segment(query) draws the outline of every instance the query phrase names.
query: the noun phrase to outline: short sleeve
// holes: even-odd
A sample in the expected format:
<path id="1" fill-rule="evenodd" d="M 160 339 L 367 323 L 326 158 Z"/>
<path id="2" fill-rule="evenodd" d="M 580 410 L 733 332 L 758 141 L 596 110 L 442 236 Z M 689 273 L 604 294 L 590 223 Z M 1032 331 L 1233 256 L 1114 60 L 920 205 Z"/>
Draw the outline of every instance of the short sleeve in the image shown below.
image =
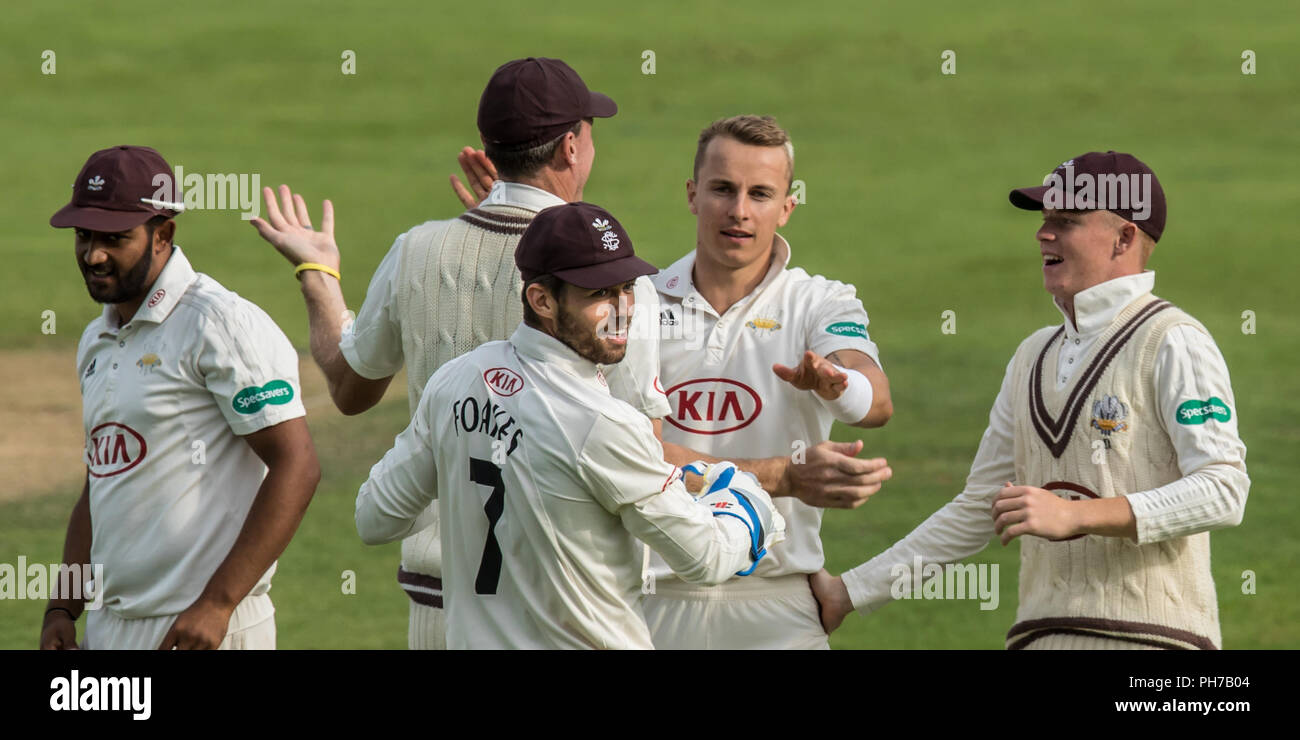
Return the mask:
<path id="1" fill-rule="evenodd" d="M 641 277 L 636 282 L 634 294 L 635 298 L 627 351 L 623 360 L 610 368 L 606 374 L 611 395 L 627 403 L 652 419 L 661 418 L 668 415 L 671 409 L 659 377 L 659 315 L 658 294 L 649 278 Z"/>
<path id="2" fill-rule="evenodd" d="M 397 275 L 401 258 L 402 246 L 407 234 L 398 237 L 372 276 L 363 305 L 355 320 L 343 330 L 339 344 L 340 350 L 348 364 L 357 374 L 367 379 L 376 380 L 391 377 L 404 365 L 400 322 L 395 309 Z"/>
<path id="3" fill-rule="evenodd" d="M 298 356 L 291 343 L 271 318 L 260 307 L 236 297 L 232 303 L 224 304 L 218 314 L 208 316 L 202 330 L 202 344 L 198 365 L 204 384 L 215 400 L 233 433 L 241 436 L 305 415 L 298 372 Z"/>
<path id="4" fill-rule="evenodd" d="M 877 365 L 883 369 L 876 344 L 872 341 L 868 332 L 869 318 L 852 285 L 816 278 L 820 289 L 815 291 L 812 323 L 808 327 L 808 348 L 824 357 L 837 350 L 857 350 L 869 356 Z"/>
<path id="5" fill-rule="evenodd" d="M 664 460 L 663 448 L 654 435 L 651 422 L 643 416 L 628 419 L 614 420 L 602 414 L 595 421 L 578 459 L 578 474 L 596 501 L 610 513 L 616 513 L 620 508 L 664 491 L 679 474 L 678 469 Z"/>

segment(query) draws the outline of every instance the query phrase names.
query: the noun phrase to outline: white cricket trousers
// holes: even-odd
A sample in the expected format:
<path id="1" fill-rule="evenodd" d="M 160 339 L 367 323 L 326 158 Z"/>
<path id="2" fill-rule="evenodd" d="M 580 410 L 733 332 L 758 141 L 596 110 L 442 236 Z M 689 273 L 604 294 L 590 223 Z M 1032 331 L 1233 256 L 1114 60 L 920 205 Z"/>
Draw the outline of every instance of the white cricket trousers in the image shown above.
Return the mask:
<path id="1" fill-rule="evenodd" d="M 410 607 L 408 633 L 408 649 L 413 650 L 446 650 L 446 615 L 443 608 L 427 606 L 410 601 Z"/>
<path id="2" fill-rule="evenodd" d="M 87 616 L 84 638 L 81 644 L 81 649 L 108 650 L 125 650 L 158 649 L 178 615 L 129 619 L 121 618 L 105 608 L 86 612 Z M 274 650 L 276 646 L 276 631 L 273 606 L 268 593 L 246 596 L 233 610 L 226 636 L 218 648 L 222 650 Z"/>
<path id="3" fill-rule="evenodd" d="M 657 581 L 654 594 L 645 596 L 643 609 L 655 647 L 659 649 L 694 650 L 796 649 L 801 650 L 829 649 L 828 638 L 821 624 L 819 607 L 809 585 L 807 573 L 769 578 L 751 576 L 735 578 L 719 586 L 704 587 L 688 584 L 676 579 Z"/>

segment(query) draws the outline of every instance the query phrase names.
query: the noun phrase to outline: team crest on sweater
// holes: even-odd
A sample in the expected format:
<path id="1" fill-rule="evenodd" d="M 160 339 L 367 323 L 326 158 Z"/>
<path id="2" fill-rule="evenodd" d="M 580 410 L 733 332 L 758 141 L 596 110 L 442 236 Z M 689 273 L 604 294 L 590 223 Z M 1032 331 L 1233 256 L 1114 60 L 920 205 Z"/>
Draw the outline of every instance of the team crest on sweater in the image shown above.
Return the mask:
<path id="1" fill-rule="evenodd" d="M 1128 406 L 1113 395 L 1105 395 L 1101 399 L 1094 401 L 1092 409 L 1091 427 L 1098 430 L 1102 435 L 1106 448 L 1110 447 L 1110 437 L 1113 433 L 1128 431 L 1129 425 L 1126 420 L 1129 412 Z"/>

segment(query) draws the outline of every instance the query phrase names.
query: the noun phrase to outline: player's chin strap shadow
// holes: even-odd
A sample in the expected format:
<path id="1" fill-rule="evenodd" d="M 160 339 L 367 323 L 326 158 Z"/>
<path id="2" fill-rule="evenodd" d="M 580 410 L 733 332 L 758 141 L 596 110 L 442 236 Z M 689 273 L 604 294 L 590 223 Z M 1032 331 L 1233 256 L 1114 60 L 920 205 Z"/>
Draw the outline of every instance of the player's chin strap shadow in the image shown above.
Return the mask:
<path id="1" fill-rule="evenodd" d="M 760 516 L 747 496 L 739 490 L 729 487 L 737 471 L 734 463 L 724 462 L 710 465 L 700 460 L 683 466 L 682 470 L 703 477 L 708 489 L 695 500 L 707 506 L 714 516 L 731 516 L 743 522 L 750 532 L 751 540 L 750 554 L 752 561 L 747 569 L 735 573 L 739 576 L 747 576 L 753 573 L 759 561 L 765 556 L 767 551 L 762 545 L 765 540 L 765 534 Z M 746 516 L 730 511 L 733 503 L 726 498 L 729 497 L 742 508 Z"/>

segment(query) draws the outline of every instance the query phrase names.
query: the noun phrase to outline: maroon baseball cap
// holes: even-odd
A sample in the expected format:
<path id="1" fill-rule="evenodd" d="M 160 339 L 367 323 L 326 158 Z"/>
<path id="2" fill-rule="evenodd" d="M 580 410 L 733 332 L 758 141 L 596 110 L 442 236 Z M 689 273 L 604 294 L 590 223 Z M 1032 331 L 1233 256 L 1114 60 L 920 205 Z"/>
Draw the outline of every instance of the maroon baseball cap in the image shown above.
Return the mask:
<path id="1" fill-rule="evenodd" d="M 557 138 L 585 118 L 612 117 L 618 112 L 616 102 L 601 93 L 591 92 L 576 71 L 559 59 L 530 57 L 505 63 L 494 72 L 481 97 L 478 110 L 477 125 L 485 143 L 506 151 L 519 151 L 537 146 Z"/>
<path id="2" fill-rule="evenodd" d="M 158 152 L 148 147 L 122 145 L 98 151 L 89 157 L 74 182 L 72 200 L 50 218 L 50 225 L 56 228 L 72 227 L 103 232 L 119 232 L 131 229 L 158 215 L 173 217 L 183 211 L 184 205 L 169 200 L 174 192 L 172 168 Z M 155 181 L 158 176 L 165 176 L 166 180 Z"/>
<path id="3" fill-rule="evenodd" d="M 1087 210 L 1104 209 L 1134 223 L 1157 242 L 1166 226 L 1166 202 L 1163 190 L 1153 171 L 1145 164 L 1132 155 L 1111 150 L 1104 153 L 1089 152 L 1062 163 L 1045 178 L 1043 185 L 1012 190 L 1009 195 L 1010 202 L 1017 207 L 1028 210 L 1056 209 L 1063 210 Z"/>
<path id="4" fill-rule="evenodd" d="M 515 252 L 516 264 L 525 283 L 548 273 L 583 289 L 594 290 L 618 285 L 642 276 L 658 273 L 657 268 L 635 256 L 631 240 L 620 223 L 604 209 L 590 203 L 575 202 L 542 210 L 532 221 L 520 239 Z"/>

